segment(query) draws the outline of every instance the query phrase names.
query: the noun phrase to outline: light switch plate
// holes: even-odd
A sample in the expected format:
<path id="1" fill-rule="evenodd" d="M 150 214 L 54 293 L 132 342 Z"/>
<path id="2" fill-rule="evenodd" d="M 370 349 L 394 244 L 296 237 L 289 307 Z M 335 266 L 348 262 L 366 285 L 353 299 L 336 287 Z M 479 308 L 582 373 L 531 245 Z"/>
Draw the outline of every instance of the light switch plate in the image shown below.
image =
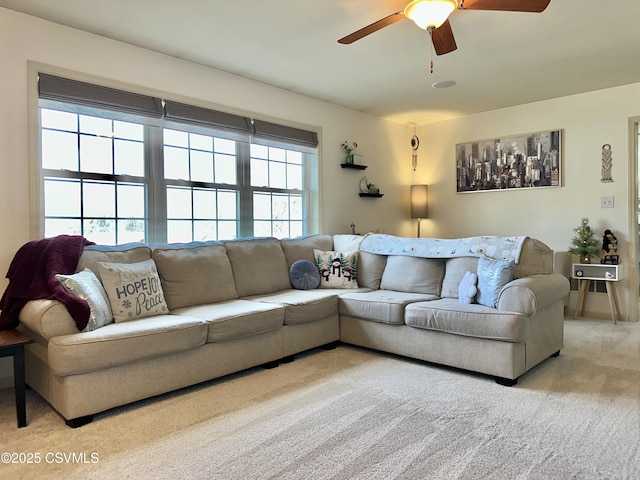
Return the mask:
<path id="1" fill-rule="evenodd" d="M 601 208 L 614 208 L 614 196 L 602 196 L 601 199 Z"/>

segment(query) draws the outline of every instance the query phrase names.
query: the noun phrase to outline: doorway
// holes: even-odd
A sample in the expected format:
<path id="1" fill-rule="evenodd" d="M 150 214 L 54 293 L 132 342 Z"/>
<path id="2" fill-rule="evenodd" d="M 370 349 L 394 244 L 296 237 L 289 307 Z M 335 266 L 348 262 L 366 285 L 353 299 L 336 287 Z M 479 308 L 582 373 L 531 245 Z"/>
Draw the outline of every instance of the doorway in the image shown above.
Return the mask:
<path id="1" fill-rule="evenodd" d="M 638 262 L 640 258 L 640 184 L 640 117 L 633 117 L 629 119 L 629 158 L 630 162 L 629 183 L 629 197 L 630 201 L 629 210 L 630 214 L 629 225 L 630 244 L 629 247 L 629 285 L 630 299 L 628 311 L 630 315 L 629 321 L 638 321 L 640 317 L 640 267 Z"/>

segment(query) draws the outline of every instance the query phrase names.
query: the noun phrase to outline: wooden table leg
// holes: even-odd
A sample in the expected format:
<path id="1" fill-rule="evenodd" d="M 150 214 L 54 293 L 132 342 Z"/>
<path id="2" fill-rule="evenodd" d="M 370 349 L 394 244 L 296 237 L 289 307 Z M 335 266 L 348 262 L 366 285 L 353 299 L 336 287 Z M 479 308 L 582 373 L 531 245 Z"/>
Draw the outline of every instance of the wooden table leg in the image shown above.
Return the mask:
<path id="1" fill-rule="evenodd" d="M 24 345 L 19 345 L 15 347 L 13 359 L 14 365 L 14 376 L 15 396 L 17 417 L 18 429 L 27 426 L 26 415 L 26 399 L 25 374 Z"/>
<path id="2" fill-rule="evenodd" d="M 619 309 L 616 295 L 615 286 L 614 282 L 609 281 L 605 281 L 607 293 L 609 301 L 613 322 L 616 325 L 619 317 Z"/>
<path id="3" fill-rule="evenodd" d="M 589 286 L 590 280 L 586 279 L 580 279 L 579 282 L 580 284 L 579 289 L 579 293 L 573 318 L 576 319 L 577 317 L 582 315 L 583 308 L 585 299 Z"/>

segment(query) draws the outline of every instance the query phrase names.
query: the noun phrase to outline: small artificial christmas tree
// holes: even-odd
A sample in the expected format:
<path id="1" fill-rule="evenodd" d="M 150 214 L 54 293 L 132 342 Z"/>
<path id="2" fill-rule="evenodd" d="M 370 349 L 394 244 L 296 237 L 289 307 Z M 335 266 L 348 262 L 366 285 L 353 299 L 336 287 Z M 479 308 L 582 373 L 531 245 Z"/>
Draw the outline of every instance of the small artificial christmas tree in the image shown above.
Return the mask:
<path id="1" fill-rule="evenodd" d="M 576 235 L 572 240 L 572 246 L 569 247 L 569 252 L 580 257 L 580 263 L 590 263 L 592 257 L 600 252 L 600 248 L 599 243 L 589 225 L 589 220 L 585 216 L 582 220 L 580 225 L 574 229 Z"/>

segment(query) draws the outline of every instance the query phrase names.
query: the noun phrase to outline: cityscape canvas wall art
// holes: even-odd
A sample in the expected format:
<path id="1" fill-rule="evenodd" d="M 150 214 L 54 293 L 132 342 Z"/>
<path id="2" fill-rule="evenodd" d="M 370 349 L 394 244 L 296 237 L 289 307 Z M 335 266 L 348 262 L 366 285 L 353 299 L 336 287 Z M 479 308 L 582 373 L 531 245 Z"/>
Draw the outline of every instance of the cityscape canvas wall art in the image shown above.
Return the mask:
<path id="1" fill-rule="evenodd" d="M 541 132 L 503 137 L 459 144 L 456 148 L 457 192 L 469 192 L 561 186 L 561 129 Z"/>

